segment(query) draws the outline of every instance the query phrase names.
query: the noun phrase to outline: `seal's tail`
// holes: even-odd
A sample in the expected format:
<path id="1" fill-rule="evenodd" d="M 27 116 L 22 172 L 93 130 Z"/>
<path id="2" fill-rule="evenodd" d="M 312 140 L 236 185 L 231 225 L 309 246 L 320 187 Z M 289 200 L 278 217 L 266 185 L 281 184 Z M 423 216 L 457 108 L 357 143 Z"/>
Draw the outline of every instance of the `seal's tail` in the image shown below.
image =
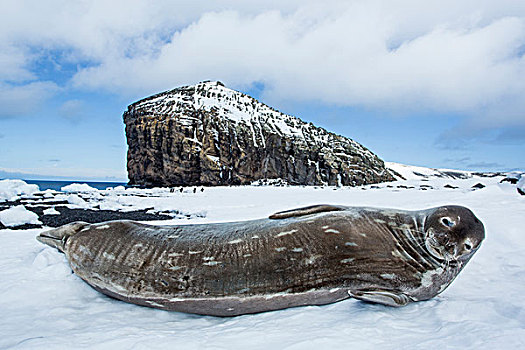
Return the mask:
<path id="1" fill-rule="evenodd" d="M 91 224 L 84 222 L 74 222 L 51 230 L 45 231 L 35 238 L 42 243 L 46 244 L 57 249 L 61 252 L 64 252 L 64 247 L 66 242 L 68 238 L 76 234 L 86 226 Z"/>

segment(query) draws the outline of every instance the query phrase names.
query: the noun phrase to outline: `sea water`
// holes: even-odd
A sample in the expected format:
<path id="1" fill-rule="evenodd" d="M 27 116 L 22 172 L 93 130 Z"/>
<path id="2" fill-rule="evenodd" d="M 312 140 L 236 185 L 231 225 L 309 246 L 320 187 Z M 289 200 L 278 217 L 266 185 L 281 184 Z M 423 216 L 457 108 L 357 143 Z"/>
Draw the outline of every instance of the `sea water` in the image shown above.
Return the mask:
<path id="1" fill-rule="evenodd" d="M 104 190 L 110 187 L 123 186 L 127 187 L 127 184 L 122 182 L 99 182 L 77 181 L 64 181 L 42 180 L 23 180 L 29 184 L 34 184 L 38 185 L 40 190 L 43 191 L 49 189 L 59 191 L 63 187 L 75 183 L 83 184 L 84 183 L 92 187 L 100 190 Z"/>

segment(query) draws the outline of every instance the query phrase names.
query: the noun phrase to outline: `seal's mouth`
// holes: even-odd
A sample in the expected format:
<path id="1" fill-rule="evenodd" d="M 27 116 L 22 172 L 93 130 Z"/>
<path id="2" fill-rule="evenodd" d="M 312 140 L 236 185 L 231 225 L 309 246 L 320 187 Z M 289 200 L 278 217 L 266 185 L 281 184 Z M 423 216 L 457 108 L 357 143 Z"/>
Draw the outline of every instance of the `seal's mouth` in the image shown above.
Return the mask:
<path id="1" fill-rule="evenodd" d="M 456 261 L 456 257 L 448 251 L 446 245 L 439 242 L 434 233 L 434 230 L 430 229 L 426 235 L 425 242 L 425 246 L 431 255 L 440 260 L 446 261 L 447 263 Z"/>
<path id="2" fill-rule="evenodd" d="M 77 233 L 89 224 L 84 222 L 76 222 L 67 224 L 57 228 L 45 231 L 35 238 L 42 243 L 46 244 L 57 249 L 62 252 L 64 252 L 64 248 L 68 239 Z"/>
<path id="3" fill-rule="evenodd" d="M 441 260 L 447 260 L 447 253 L 444 249 L 444 247 L 440 246 L 435 239 L 431 238 L 427 238 L 425 241 L 425 245 L 427 249 L 430 253 L 433 256 Z"/>

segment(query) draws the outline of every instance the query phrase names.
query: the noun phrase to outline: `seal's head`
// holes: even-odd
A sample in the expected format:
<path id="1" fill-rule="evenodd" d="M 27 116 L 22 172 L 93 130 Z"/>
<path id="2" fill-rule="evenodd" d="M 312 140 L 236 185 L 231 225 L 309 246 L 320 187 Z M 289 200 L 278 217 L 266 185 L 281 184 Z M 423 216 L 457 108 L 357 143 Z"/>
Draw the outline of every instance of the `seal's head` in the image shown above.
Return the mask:
<path id="1" fill-rule="evenodd" d="M 469 209 L 459 206 L 444 206 L 430 210 L 426 217 L 424 226 L 425 234 L 425 245 L 427 249 L 435 258 L 449 262 L 460 261 L 467 261 L 478 248 L 485 236 L 484 226 L 481 222 Z"/>

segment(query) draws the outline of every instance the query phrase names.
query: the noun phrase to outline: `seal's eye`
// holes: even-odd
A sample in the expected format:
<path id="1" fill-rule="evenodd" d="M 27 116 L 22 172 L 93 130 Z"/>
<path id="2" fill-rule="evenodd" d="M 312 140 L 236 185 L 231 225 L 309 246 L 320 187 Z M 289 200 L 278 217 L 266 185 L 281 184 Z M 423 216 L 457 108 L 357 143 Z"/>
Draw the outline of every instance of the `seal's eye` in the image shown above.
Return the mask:
<path id="1" fill-rule="evenodd" d="M 466 251 L 470 251 L 472 249 L 472 245 L 470 243 L 466 242 L 464 244 L 464 248 Z"/>
<path id="2" fill-rule="evenodd" d="M 455 224 L 455 222 L 450 219 L 451 218 L 445 217 L 441 219 L 442 223 L 442 224 L 448 227 L 453 227 Z"/>

